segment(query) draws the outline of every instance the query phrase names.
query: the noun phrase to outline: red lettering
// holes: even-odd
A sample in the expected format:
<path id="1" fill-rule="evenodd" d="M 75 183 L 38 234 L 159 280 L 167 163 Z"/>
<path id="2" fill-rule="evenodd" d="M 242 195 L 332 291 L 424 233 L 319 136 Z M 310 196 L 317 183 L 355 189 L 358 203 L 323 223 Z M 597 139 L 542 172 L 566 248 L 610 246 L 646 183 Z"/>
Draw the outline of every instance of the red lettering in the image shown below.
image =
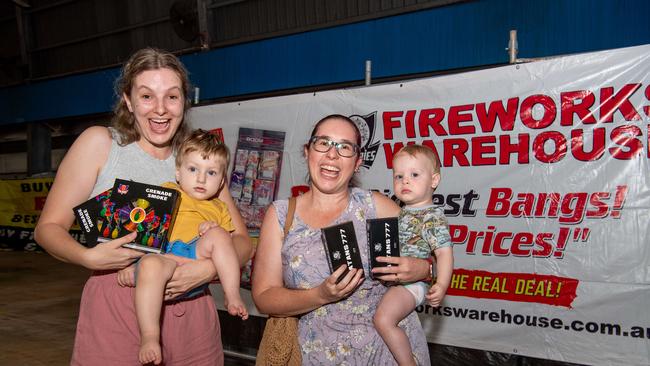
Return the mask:
<path id="1" fill-rule="evenodd" d="M 489 154 L 494 155 L 496 151 L 496 149 L 494 145 L 496 141 L 496 136 L 482 136 L 480 137 L 472 138 L 472 165 L 476 166 L 489 165 L 496 165 L 496 158 L 493 156 L 484 156 Z"/>
<path id="2" fill-rule="evenodd" d="M 510 251 L 509 248 L 502 246 L 504 239 L 507 239 L 512 238 L 513 234 L 512 232 L 498 232 L 495 237 L 493 247 L 493 251 L 495 255 L 500 256 L 505 256 L 509 255 Z"/>
<path id="3" fill-rule="evenodd" d="M 527 134 L 520 134 L 517 136 L 519 141 L 515 143 L 511 143 L 511 136 L 507 135 L 503 135 L 499 136 L 499 164 L 504 164 L 506 165 L 510 163 L 510 158 L 512 154 L 516 154 L 518 164 L 529 164 L 529 156 L 530 136 Z"/>
<path id="4" fill-rule="evenodd" d="M 490 196 L 488 202 L 486 210 L 486 216 L 502 217 L 506 217 L 508 215 L 510 207 L 510 201 L 509 201 L 512 196 L 512 189 L 503 187 L 505 188 L 492 188 L 490 192 Z"/>
<path id="5" fill-rule="evenodd" d="M 479 239 L 483 238 L 484 234 L 483 232 L 477 231 L 470 231 L 467 245 L 466 252 L 469 254 L 474 254 L 474 253 L 476 249 L 476 244 Z"/>
<path id="6" fill-rule="evenodd" d="M 643 148 L 642 141 L 636 137 L 642 137 L 642 131 L 637 126 L 631 125 L 624 126 L 619 126 L 612 130 L 610 137 L 613 143 L 620 146 L 609 148 L 610 155 L 615 158 L 621 160 L 630 160 L 641 153 Z"/>
<path id="7" fill-rule="evenodd" d="M 469 148 L 467 141 L 463 139 L 446 139 L 443 141 L 444 157 L 443 166 L 447 167 L 449 166 L 453 166 L 453 160 L 455 159 L 458 163 L 459 166 L 470 166 L 469 162 L 467 158 L 466 154 Z"/>
<path id="8" fill-rule="evenodd" d="M 545 217 L 543 216 L 552 217 L 557 217 L 559 213 L 560 193 L 540 193 L 535 209 L 535 217 Z M 548 213 L 545 214 L 547 206 L 548 203 Z"/>
<path id="9" fill-rule="evenodd" d="M 429 137 L 429 128 L 433 129 L 434 133 L 439 136 L 446 136 L 447 132 L 441 124 L 444 118 L 445 114 L 444 109 L 440 108 L 436 108 L 432 109 L 425 109 L 420 111 L 419 120 L 419 130 L 422 137 Z"/>
<path id="10" fill-rule="evenodd" d="M 618 109 L 622 114 L 626 121 L 632 121 L 641 120 L 640 116 L 629 99 L 640 87 L 641 83 L 635 84 L 625 84 L 618 93 L 614 94 L 614 87 L 605 87 L 600 90 L 600 99 L 601 103 L 600 108 L 600 122 L 613 122 L 613 115 Z"/>
<path id="11" fill-rule="evenodd" d="M 453 106 L 449 108 L 448 125 L 449 131 L 451 135 L 474 134 L 476 131 L 475 127 L 471 125 L 462 126 L 461 123 L 466 122 L 472 121 L 472 113 L 463 113 L 468 112 L 473 109 L 473 105 L 469 105 Z"/>
<path id="12" fill-rule="evenodd" d="M 591 130 L 592 136 L 592 148 L 588 152 L 584 150 L 585 145 L 584 142 L 584 130 L 580 129 L 574 130 L 571 131 L 571 139 L 572 143 L 571 150 L 574 157 L 575 158 L 580 161 L 594 161 L 599 159 L 604 155 L 605 149 L 605 128 L 595 128 Z"/>
<path id="13" fill-rule="evenodd" d="M 492 237 L 493 239 L 494 232 L 497 228 L 494 226 L 488 226 L 486 231 L 485 232 L 485 238 L 483 243 L 482 252 L 483 255 L 490 255 L 491 251 Z"/>
<path id="14" fill-rule="evenodd" d="M 567 142 L 565 138 L 561 133 L 554 131 L 547 131 L 549 132 L 544 132 L 536 136 L 533 142 L 533 148 L 535 157 L 540 161 L 546 163 L 552 163 L 560 161 L 566 155 L 567 149 Z M 549 155 L 545 151 L 545 145 L 548 140 L 554 142 L 553 150 Z"/>
<path id="15" fill-rule="evenodd" d="M 565 228 L 561 228 L 557 238 L 557 243 L 554 242 L 555 234 L 547 232 L 542 232 L 535 234 L 528 232 L 521 232 L 515 233 L 507 231 L 499 232 L 495 226 L 490 225 L 484 231 L 476 230 L 478 231 L 470 230 L 466 225 L 450 225 L 450 232 L 453 244 L 466 244 L 466 248 L 465 253 L 469 255 L 475 255 L 478 247 L 480 246 L 480 254 L 486 256 L 495 255 L 500 257 L 511 255 L 518 257 L 524 257 L 549 258 L 553 253 L 555 247 L 559 251 L 555 252 L 555 257 L 562 258 L 561 252 L 565 249 L 567 237 L 569 233 L 569 229 Z"/>
<path id="16" fill-rule="evenodd" d="M 512 205 L 511 212 L 513 217 L 519 217 L 524 216 L 528 217 L 532 215 L 533 208 L 535 201 L 535 195 L 528 193 L 519 193 L 517 196 L 517 200 Z"/>
<path id="17" fill-rule="evenodd" d="M 396 153 L 404 147 L 402 146 L 404 146 L 402 142 L 396 142 L 392 148 L 390 143 L 384 143 L 383 146 L 386 159 L 386 163 L 387 169 L 392 169 L 392 164 L 395 153 Z"/>
<path id="18" fill-rule="evenodd" d="M 523 124 L 532 129 L 541 129 L 546 128 L 552 124 L 556 116 L 556 107 L 551 97 L 539 94 L 527 97 L 522 103 L 520 109 L 520 118 Z M 543 116 L 538 120 L 534 119 L 533 112 L 534 106 L 538 104 L 543 107 Z"/>
<path id="19" fill-rule="evenodd" d="M 586 211 L 586 217 L 591 218 L 602 218 L 606 217 L 609 210 L 608 204 L 602 201 L 607 200 L 612 196 L 607 192 L 596 192 L 591 195 L 589 203 L 594 208 Z"/>
<path id="20" fill-rule="evenodd" d="M 416 137 L 415 130 L 415 124 L 414 120 L 415 120 L 416 111 L 414 110 L 410 110 L 406 112 L 405 120 L 406 134 L 407 138 L 411 138 L 411 139 Z"/>
<path id="21" fill-rule="evenodd" d="M 582 221 L 584 213 L 587 200 L 587 193 L 581 193 L 569 193 L 565 195 L 562 201 L 561 209 L 562 215 L 558 220 L 561 223 L 576 224 Z"/>
<path id="22" fill-rule="evenodd" d="M 451 242 L 455 244 L 460 244 L 464 243 L 467 239 L 468 231 L 468 227 L 465 225 L 451 225 L 450 223 L 449 227 Z"/>
<path id="23" fill-rule="evenodd" d="M 553 238 L 553 234 L 549 233 L 538 233 L 535 239 L 535 244 L 541 248 L 535 249 L 532 253 L 534 257 L 549 257 L 553 250 L 553 243 L 546 240 L 547 239 L 551 240 Z"/>
<path id="24" fill-rule="evenodd" d="M 518 256 L 522 257 L 529 256 L 531 252 L 530 248 L 526 247 L 532 247 L 534 236 L 530 233 L 524 232 L 519 233 L 515 234 L 511 247 L 511 252 L 514 256 Z"/>
<path id="25" fill-rule="evenodd" d="M 503 106 L 502 101 L 499 100 L 491 102 L 486 112 L 485 103 L 480 103 L 476 105 L 476 115 L 483 132 L 493 132 L 497 119 L 499 120 L 501 129 L 503 131 L 512 131 L 513 129 L 519 102 L 519 97 L 507 99 L 507 109 Z"/>
<path id="26" fill-rule="evenodd" d="M 382 115 L 383 122 L 384 136 L 384 140 L 393 140 L 393 129 L 401 127 L 401 123 L 399 119 L 404 113 L 401 111 L 385 111 Z M 389 160 L 392 161 L 392 159 Z"/>
<path id="27" fill-rule="evenodd" d="M 583 124 L 591 124 L 596 123 L 595 117 L 590 109 L 595 103 L 595 96 L 591 91 L 585 90 L 581 90 L 575 91 L 561 93 L 561 126 L 569 126 L 573 125 L 573 116 L 575 113 Z"/>

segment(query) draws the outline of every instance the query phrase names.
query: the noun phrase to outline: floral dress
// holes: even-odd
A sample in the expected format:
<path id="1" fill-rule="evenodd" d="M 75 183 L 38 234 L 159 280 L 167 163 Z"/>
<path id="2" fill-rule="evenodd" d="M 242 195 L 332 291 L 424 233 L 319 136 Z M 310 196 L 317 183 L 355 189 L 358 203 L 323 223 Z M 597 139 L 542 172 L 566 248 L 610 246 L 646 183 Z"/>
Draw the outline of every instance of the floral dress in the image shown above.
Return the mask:
<path id="1" fill-rule="evenodd" d="M 350 192 L 350 200 L 346 209 L 331 225 L 353 221 L 364 267 L 365 281 L 346 299 L 320 307 L 302 316 L 299 323 L 299 340 L 302 350 L 302 364 L 307 365 L 396 365 L 394 358 L 373 325 L 373 318 L 378 304 L 387 288 L 378 282 L 371 279 L 368 256 L 366 229 L 366 218 L 376 218 L 375 205 L 370 191 L 352 188 Z M 296 214 L 293 223 L 281 250 L 284 283 L 287 288 L 306 289 L 317 287 L 331 274 L 328 266 L 320 229 L 309 227 Z M 430 365 L 427 343 L 419 319 L 414 312 L 398 324 L 405 330 L 411 342 L 411 347 L 419 365 Z M 280 227 L 284 227 L 287 211 L 287 200 L 273 202 L 277 213 Z"/>

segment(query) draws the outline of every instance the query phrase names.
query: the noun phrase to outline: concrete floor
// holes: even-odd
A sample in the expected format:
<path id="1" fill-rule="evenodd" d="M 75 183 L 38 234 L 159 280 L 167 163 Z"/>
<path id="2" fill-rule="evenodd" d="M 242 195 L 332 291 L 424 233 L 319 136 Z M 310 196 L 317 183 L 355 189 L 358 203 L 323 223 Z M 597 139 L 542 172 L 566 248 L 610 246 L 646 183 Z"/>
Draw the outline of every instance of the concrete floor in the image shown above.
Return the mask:
<path id="1" fill-rule="evenodd" d="M 0 251 L 0 366 L 19 366 L 68 365 L 72 349 L 81 291 L 90 271 L 80 267 L 63 263 L 42 252 L 8 251 Z M 463 353 L 459 353 L 460 348 L 429 344 L 429 350 L 433 364 L 465 365 L 536 366 L 573 366 L 574 364 L 476 350 L 462 349 Z M 228 336 L 223 340 L 231 350 L 242 353 L 254 354 L 263 330 L 264 318 L 254 317 L 244 322 L 220 310 L 222 333 Z M 225 366 L 252 366 L 255 362 L 226 356 Z"/>
<path id="2" fill-rule="evenodd" d="M 0 365 L 68 365 L 70 359 L 81 292 L 89 271 L 78 266 L 63 264 L 45 253 L 35 252 L 3 251 L 0 255 Z"/>
<path id="3" fill-rule="evenodd" d="M 90 272 L 83 268 L 61 262 L 42 252 L 8 251 L 0 251 L 0 365 L 21 366 L 68 365 L 71 355 L 80 298 L 83 286 Z M 239 360 L 226 356 L 225 364 L 229 366 L 255 365 L 252 361 Z"/>

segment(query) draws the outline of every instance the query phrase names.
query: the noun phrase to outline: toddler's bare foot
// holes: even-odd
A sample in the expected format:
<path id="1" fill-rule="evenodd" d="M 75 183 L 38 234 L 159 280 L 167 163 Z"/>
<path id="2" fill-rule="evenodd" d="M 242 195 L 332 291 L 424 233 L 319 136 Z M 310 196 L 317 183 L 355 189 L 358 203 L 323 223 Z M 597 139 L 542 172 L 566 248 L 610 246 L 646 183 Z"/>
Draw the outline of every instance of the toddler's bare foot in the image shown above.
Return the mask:
<path id="1" fill-rule="evenodd" d="M 236 296 L 235 300 L 229 300 L 229 296 L 225 296 L 224 305 L 230 315 L 234 316 L 238 316 L 245 320 L 248 318 L 248 312 L 240 296 Z"/>
<path id="2" fill-rule="evenodd" d="M 151 363 L 158 365 L 162 362 L 162 356 L 160 344 L 158 343 L 157 339 L 143 339 L 140 349 L 139 354 L 139 359 L 140 363 L 144 365 Z"/>

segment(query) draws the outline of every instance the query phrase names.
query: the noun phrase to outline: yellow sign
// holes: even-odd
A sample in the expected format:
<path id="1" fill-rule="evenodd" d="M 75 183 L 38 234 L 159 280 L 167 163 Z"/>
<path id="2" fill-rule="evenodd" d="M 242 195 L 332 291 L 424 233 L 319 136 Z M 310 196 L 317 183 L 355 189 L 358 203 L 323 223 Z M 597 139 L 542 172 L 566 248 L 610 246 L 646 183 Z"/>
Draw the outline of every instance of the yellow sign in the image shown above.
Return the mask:
<path id="1" fill-rule="evenodd" d="M 37 222 L 54 179 L 50 178 L 39 178 L 8 180 L 0 180 L 0 226 L 28 228 L 34 228 Z"/>

